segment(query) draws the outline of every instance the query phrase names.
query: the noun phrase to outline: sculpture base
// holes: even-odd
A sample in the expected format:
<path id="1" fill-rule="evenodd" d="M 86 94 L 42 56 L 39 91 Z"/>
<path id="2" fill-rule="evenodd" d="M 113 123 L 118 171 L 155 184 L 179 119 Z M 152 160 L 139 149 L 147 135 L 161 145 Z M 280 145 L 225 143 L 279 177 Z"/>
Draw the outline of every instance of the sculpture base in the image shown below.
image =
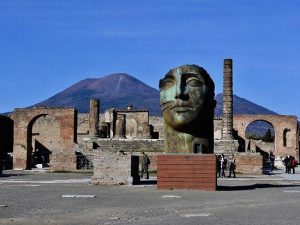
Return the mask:
<path id="1" fill-rule="evenodd" d="M 216 167 L 216 156 L 213 154 L 186 154 L 182 155 L 176 154 L 170 154 L 166 155 L 157 155 L 157 189 L 186 189 L 199 190 L 216 191 L 217 186 Z"/>

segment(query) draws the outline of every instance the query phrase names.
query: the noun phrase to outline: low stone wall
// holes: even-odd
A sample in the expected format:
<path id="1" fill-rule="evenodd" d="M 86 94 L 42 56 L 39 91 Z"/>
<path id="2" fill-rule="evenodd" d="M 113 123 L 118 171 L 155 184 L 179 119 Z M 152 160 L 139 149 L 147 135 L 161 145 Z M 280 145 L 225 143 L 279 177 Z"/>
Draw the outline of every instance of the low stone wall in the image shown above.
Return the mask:
<path id="1" fill-rule="evenodd" d="M 141 163 L 142 154 L 142 150 L 149 156 L 151 163 L 149 166 L 149 171 L 156 171 L 156 155 L 163 153 L 164 143 L 163 145 L 163 140 L 157 139 L 144 139 L 137 140 L 117 139 L 89 138 L 88 136 L 84 136 L 80 139 L 82 140 L 80 144 L 75 145 L 76 152 L 80 152 L 84 155 L 91 155 L 96 154 L 100 151 L 110 152 L 111 154 L 116 153 L 123 153 L 131 155 L 135 155 L 139 156 Z"/>
<path id="2" fill-rule="evenodd" d="M 157 159 L 157 189 L 187 189 L 202 190 L 215 191 L 217 186 L 216 169 L 216 156 L 213 154 L 204 154 L 200 155 L 196 154 L 189 155 L 159 155 Z"/>
<path id="3" fill-rule="evenodd" d="M 139 178 L 138 171 L 139 161 L 138 157 L 133 155 L 119 152 L 114 153 L 105 151 L 100 151 L 94 155 L 94 173 L 92 179 L 92 184 L 113 185 L 123 185 L 134 184 L 139 182 Z"/>
<path id="4" fill-rule="evenodd" d="M 70 155 L 69 153 L 60 152 L 58 153 L 54 153 L 50 155 L 49 171 L 51 172 L 62 171 L 76 171 L 76 162 L 77 158 L 75 154 L 74 155 Z"/>
<path id="5" fill-rule="evenodd" d="M 263 172 L 263 159 L 261 155 L 259 154 L 253 154 L 241 153 L 235 156 L 236 164 L 236 171 L 240 173 L 251 174 L 262 174 Z"/>

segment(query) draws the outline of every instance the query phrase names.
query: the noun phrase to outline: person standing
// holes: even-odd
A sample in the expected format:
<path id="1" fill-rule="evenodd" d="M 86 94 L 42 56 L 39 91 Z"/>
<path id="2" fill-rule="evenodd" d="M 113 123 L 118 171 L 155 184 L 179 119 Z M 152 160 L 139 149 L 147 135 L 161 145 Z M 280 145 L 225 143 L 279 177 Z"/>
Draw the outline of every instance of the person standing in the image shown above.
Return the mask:
<path id="1" fill-rule="evenodd" d="M 296 159 L 292 156 L 291 157 L 291 170 L 294 175 L 295 173 L 295 168 L 297 165 Z"/>
<path id="2" fill-rule="evenodd" d="M 285 165 L 286 173 L 289 173 L 289 155 L 285 157 L 283 161 L 284 165 Z"/>
<path id="3" fill-rule="evenodd" d="M 218 177 L 221 177 L 221 155 L 219 155 L 217 156 L 217 160 L 216 165 L 217 163 L 216 167 L 217 165 L 217 173 Z"/>
<path id="4" fill-rule="evenodd" d="M 225 172 L 227 164 L 227 160 L 224 155 L 225 154 L 221 154 L 221 160 L 220 158 L 221 164 L 221 175 L 223 179 L 225 176 Z"/>
<path id="5" fill-rule="evenodd" d="M 143 178 L 144 171 L 146 174 L 146 179 L 149 179 L 149 174 L 148 167 L 149 169 L 150 160 L 148 156 L 145 152 L 142 152 L 142 167 L 141 174 L 141 178 Z"/>
<path id="6" fill-rule="evenodd" d="M 232 155 L 232 158 L 230 155 L 229 160 L 229 176 L 227 177 L 231 178 L 231 174 L 233 174 L 233 178 L 236 178 L 236 174 L 235 172 L 236 166 L 235 159 Z"/>

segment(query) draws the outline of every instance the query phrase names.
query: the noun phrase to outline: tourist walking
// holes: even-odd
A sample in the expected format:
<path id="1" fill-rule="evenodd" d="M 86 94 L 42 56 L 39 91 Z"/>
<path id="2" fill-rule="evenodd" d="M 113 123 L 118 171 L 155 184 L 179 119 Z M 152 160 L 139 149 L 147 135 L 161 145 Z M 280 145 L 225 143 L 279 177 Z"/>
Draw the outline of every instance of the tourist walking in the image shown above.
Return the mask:
<path id="1" fill-rule="evenodd" d="M 225 172 L 227 164 L 227 160 L 224 155 L 225 154 L 221 154 L 221 175 L 223 179 L 225 176 Z"/>
<path id="2" fill-rule="evenodd" d="M 271 150 L 270 154 L 269 159 L 270 157 L 270 163 L 271 165 L 270 164 L 271 169 L 271 173 L 274 169 L 275 167 L 275 156 Z"/>
<path id="3" fill-rule="evenodd" d="M 218 177 L 221 177 L 221 155 L 219 155 L 217 156 L 217 160 L 216 165 L 217 163 L 216 167 L 217 165 L 217 173 Z"/>
<path id="4" fill-rule="evenodd" d="M 141 178 L 143 178 L 144 171 L 146 174 L 146 179 L 149 179 L 149 173 L 148 169 L 150 162 L 150 160 L 148 156 L 145 152 L 142 152 L 142 167 L 141 174 Z"/>
<path id="5" fill-rule="evenodd" d="M 297 165 L 298 164 L 296 160 L 292 155 L 291 158 L 291 169 L 293 174 L 295 174 L 295 168 Z"/>
<path id="6" fill-rule="evenodd" d="M 230 155 L 229 160 L 229 176 L 227 177 L 231 178 L 231 174 L 233 174 L 233 178 L 236 178 L 236 172 L 235 174 L 236 166 L 235 159 L 232 155 L 232 158 Z"/>
<path id="7" fill-rule="evenodd" d="M 284 165 L 285 165 L 286 173 L 290 173 L 290 157 L 288 154 L 288 157 L 287 155 L 283 161 Z"/>

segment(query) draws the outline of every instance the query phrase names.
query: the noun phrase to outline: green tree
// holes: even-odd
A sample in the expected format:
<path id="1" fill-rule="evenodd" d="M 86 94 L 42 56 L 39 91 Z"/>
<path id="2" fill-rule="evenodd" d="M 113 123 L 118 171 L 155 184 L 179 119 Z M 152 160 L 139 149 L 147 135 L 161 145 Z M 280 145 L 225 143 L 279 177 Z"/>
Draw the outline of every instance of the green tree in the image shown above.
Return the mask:
<path id="1" fill-rule="evenodd" d="M 272 136 L 271 131 L 269 128 L 266 133 L 262 138 L 262 141 L 267 142 L 273 142 L 274 141 L 274 137 Z"/>

